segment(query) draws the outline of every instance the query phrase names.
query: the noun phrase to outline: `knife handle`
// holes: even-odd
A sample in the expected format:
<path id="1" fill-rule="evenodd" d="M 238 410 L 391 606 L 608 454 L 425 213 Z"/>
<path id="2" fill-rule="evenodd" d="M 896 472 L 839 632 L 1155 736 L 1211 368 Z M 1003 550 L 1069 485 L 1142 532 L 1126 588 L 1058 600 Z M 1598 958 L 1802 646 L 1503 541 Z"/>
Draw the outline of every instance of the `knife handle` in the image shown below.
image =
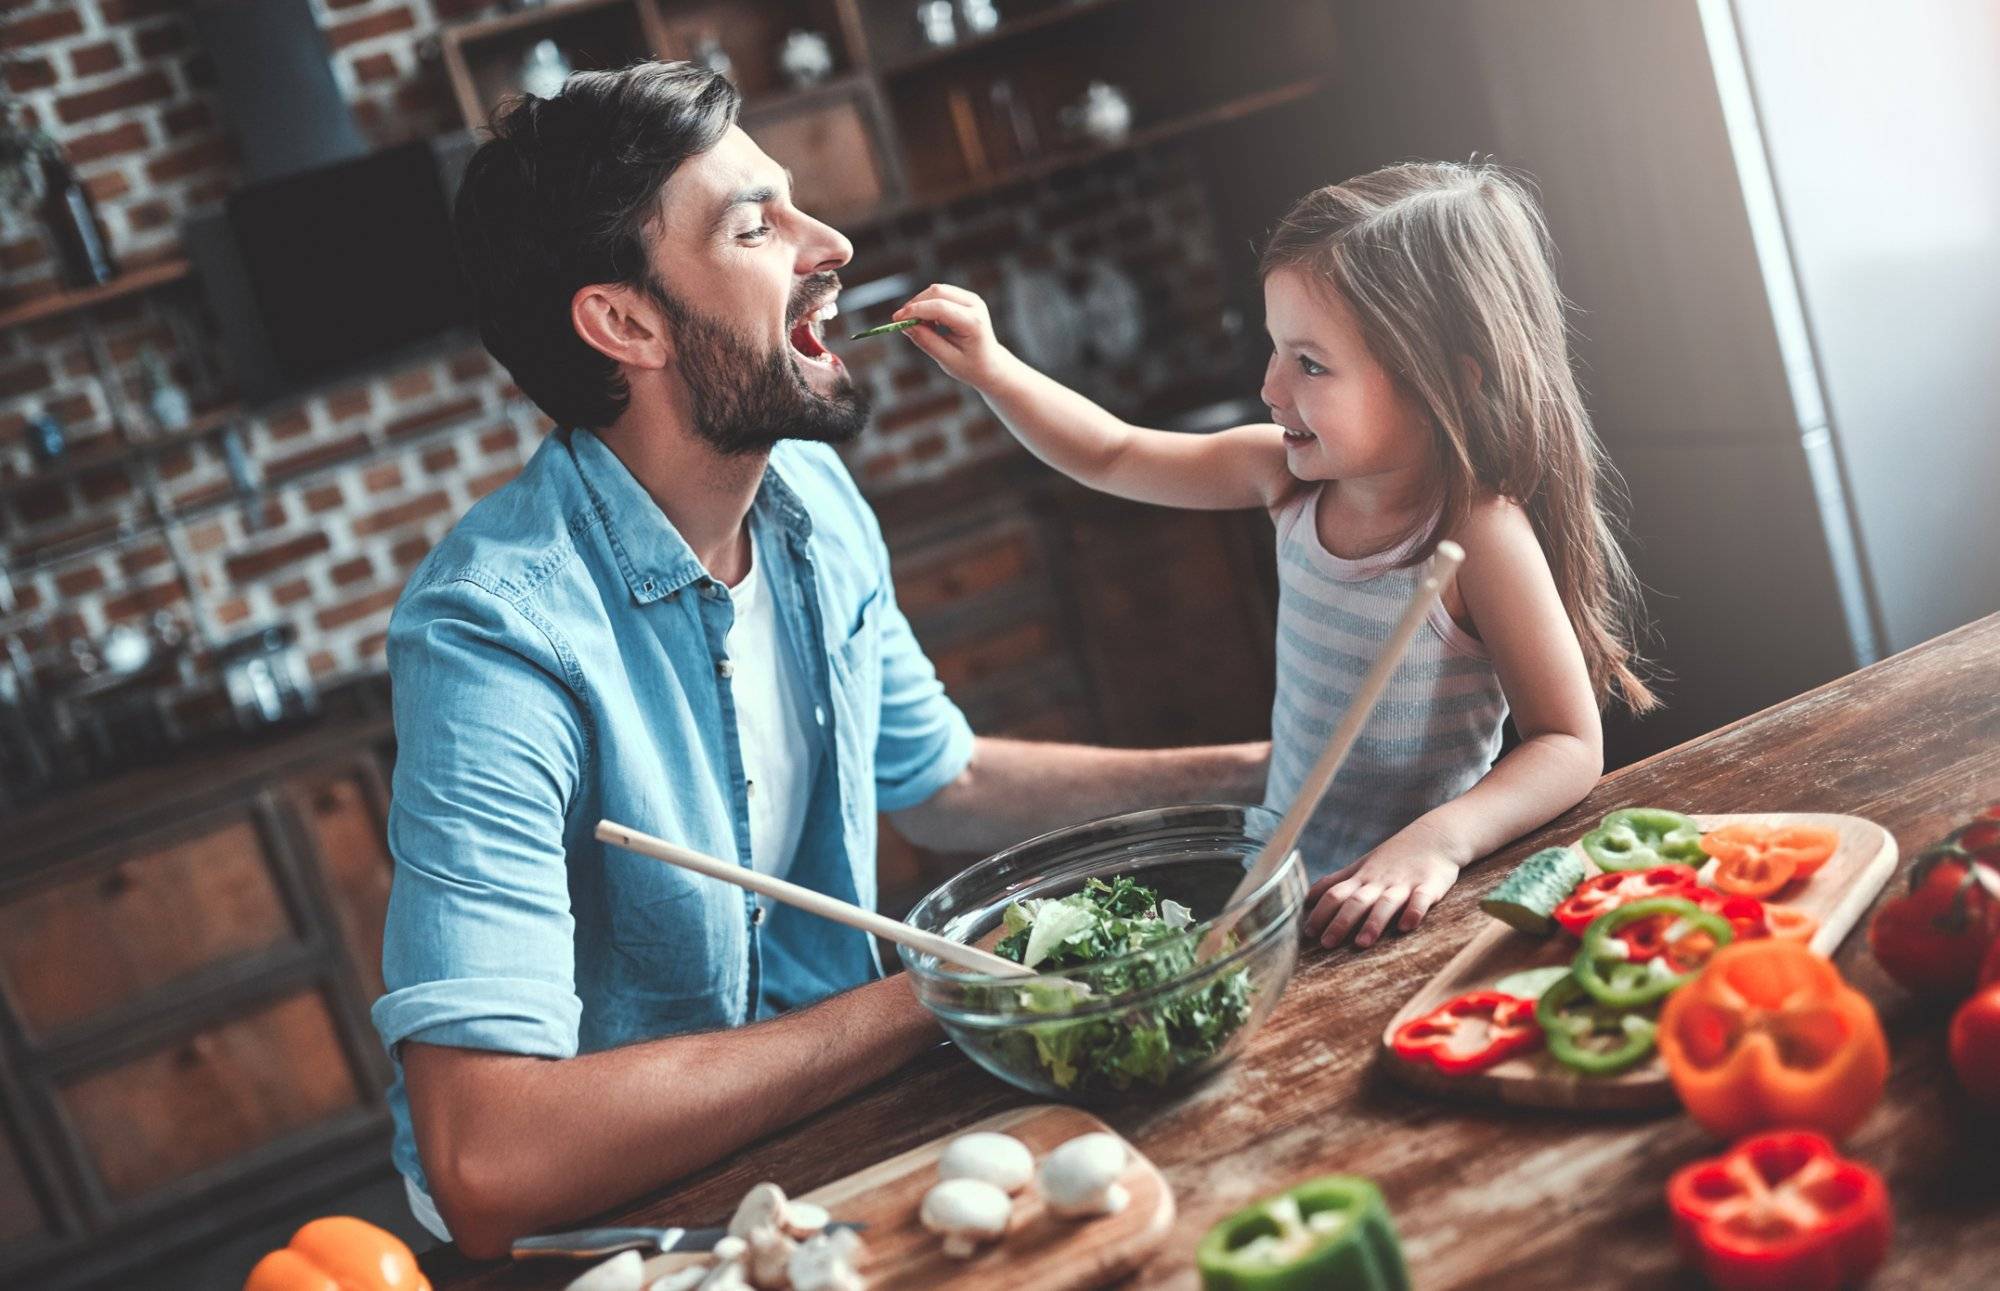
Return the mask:
<path id="1" fill-rule="evenodd" d="M 632 1227 L 628 1228 L 597 1228 L 519 1238 L 512 1243 L 511 1252 L 514 1258 L 546 1257 L 589 1258 L 606 1256 L 630 1249 L 664 1252 L 671 1251 L 684 1234 L 684 1229 Z"/>

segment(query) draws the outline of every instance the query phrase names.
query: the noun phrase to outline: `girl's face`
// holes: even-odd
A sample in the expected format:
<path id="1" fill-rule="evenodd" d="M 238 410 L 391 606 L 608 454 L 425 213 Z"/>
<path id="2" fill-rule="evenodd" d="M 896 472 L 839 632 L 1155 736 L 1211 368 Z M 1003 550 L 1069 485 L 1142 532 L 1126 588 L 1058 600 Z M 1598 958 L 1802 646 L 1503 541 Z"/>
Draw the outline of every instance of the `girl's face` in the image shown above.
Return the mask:
<path id="1" fill-rule="evenodd" d="M 1274 346 L 1260 394 L 1277 424 L 1284 428 L 1288 470 L 1301 481 L 1342 480 L 1426 468 L 1432 448 L 1428 411 L 1370 353 L 1360 326 L 1346 302 L 1302 269 L 1279 269 L 1265 277 L 1266 321 Z"/>

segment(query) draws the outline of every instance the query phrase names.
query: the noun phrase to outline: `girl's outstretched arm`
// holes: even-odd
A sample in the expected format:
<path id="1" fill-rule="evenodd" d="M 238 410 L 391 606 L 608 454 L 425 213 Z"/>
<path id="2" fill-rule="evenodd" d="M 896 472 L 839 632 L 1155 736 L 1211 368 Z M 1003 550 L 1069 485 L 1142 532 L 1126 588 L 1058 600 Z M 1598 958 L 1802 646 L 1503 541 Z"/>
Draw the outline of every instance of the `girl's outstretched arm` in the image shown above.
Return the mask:
<path id="1" fill-rule="evenodd" d="M 1584 658 L 1536 535 L 1524 511 L 1510 502 L 1495 500 L 1476 507 L 1458 536 L 1467 553 L 1457 581 L 1465 609 L 1493 661 L 1521 741 L 1468 792 L 1420 817 L 1353 865 L 1322 878 L 1309 893 L 1306 932 L 1330 947 L 1353 935 L 1358 948 L 1374 944 L 1396 918 L 1401 931 L 1413 929 L 1466 865 L 1556 817 L 1585 797 L 1602 773 L 1602 726 Z"/>
<path id="2" fill-rule="evenodd" d="M 1007 426 L 1038 458 L 1087 486 L 1136 501 L 1192 509 L 1232 509 L 1276 506 L 1297 483 L 1287 469 L 1281 429 L 1274 425 L 1254 425 L 1208 434 L 1185 434 L 1133 427 L 1087 398 L 1029 367 L 996 340 L 986 305 L 975 293 L 949 285 L 932 285 L 895 313 L 896 320 L 918 319 L 928 324 L 903 333 L 951 376 L 977 389 Z"/>

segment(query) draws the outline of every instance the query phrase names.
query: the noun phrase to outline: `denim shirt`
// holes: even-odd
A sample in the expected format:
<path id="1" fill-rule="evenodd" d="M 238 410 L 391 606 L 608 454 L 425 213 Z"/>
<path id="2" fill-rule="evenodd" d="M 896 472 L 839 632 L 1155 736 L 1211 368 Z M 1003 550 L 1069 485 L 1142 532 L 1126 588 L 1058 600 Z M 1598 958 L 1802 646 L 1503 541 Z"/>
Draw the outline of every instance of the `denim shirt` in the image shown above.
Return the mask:
<path id="1" fill-rule="evenodd" d="M 383 945 L 387 994 L 373 1005 L 373 1022 L 393 1058 L 403 1040 L 561 1059 L 668 1034 L 739 1025 L 867 981 L 882 970 L 870 940 L 857 931 L 778 905 L 762 916 L 751 893 L 594 840 L 602 817 L 749 866 L 748 800 L 732 688 L 777 683 L 736 673 L 725 655 L 732 602 L 624 465 L 596 436 L 581 430 L 550 436 L 516 479 L 473 507 L 414 573 L 391 619 L 388 646 L 398 746 L 388 832 L 396 868 Z M 973 738 L 896 606 L 877 521 L 830 447 L 788 442 L 777 446 L 748 516 L 781 629 L 824 750 L 791 880 L 868 907 L 875 902 L 876 813 L 925 801 L 968 763 Z M 399 1063 L 390 1095 L 396 1166 L 426 1193 Z"/>

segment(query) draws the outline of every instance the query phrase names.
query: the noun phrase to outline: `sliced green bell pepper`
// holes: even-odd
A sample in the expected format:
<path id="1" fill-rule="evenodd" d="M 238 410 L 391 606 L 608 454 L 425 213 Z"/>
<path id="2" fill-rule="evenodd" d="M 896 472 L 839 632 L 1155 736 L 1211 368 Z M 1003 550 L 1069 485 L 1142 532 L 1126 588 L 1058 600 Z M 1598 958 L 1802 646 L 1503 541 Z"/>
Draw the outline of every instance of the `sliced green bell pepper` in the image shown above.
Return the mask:
<path id="1" fill-rule="evenodd" d="M 1586 930 L 1571 973 L 1582 989 L 1599 1003 L 1627 1010 L 1659 1001 L 1697 973 L 1707 960 L 1707 953 L 1694 963 L 1677 953 L 1690 933 L 1704 934 L 1710 939 L 1709 954 L 1734 939 L 1734 929 L 1728 919 L 1681 897 L 1659 897 L 1635 902 L 1599 916 Z M 1665 937 L 1662 953 L 1642 960 L 1631 960 L 1629 948 L 1615 937 L 1620 930 L 1641 920 L 1663 917 L 1681 926 L 1678 933 Z"/>
<path id="2" fill-rule="evenodd" d="M 1204 1291 L 1407 1291 L 1410 1282 L 1395 1230 L 1380 1190 L 1369 1180 L 1355 1176 L 1333 1175 L 1314 1179 L 1246 1208 L 1211 1228 L 1196 1251 Z"/>
<path id="3" fill-rule="evenodd" d="M 1585 835 L 1580 843 L 1588 856 L 1605 871 L 1641 870 L 1677 863 L 1701 866 L 1707 858 L 1700 845 L 1700 829 L 1692 818 L 1670 810 L 1640 807 L 1614 811 L 1602 819 L 1599 828 Z"/>
<path id="4" fill-rule="evenodd" d="M 1653 1051 L 1657 1032 L 1656 1020 L 1643 1012 L 1613 1008 L 1596 1002 L 1572 974 L 1545 991 L 1537 1002 L 1536 1019 L 1543 1029 L 1546 1048 L 1552 1058 L 1586 1075 L 1613 1075 L 1634 1065 Z"/>

